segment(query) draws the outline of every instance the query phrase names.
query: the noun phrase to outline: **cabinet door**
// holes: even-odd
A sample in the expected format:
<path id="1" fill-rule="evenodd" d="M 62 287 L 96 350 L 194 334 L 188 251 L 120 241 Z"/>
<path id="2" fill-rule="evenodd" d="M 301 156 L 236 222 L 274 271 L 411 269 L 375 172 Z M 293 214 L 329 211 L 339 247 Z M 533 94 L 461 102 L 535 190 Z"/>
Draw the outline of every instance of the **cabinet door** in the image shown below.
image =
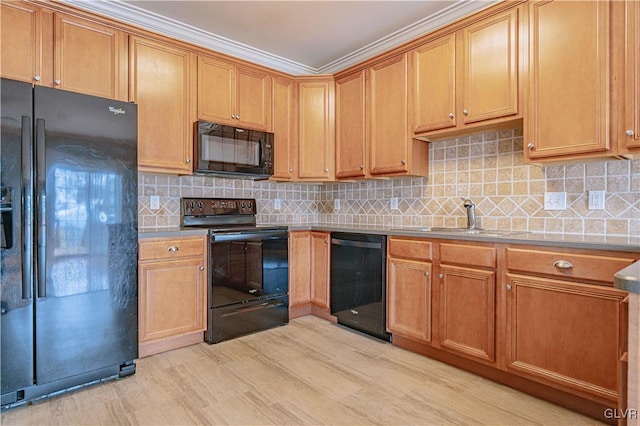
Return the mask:
<path id="1" fill-rule="evenodd" d="M 370 172 L 373 175 L 390 174 L 408 172 L 408 153 L 409 137 L 407 107 L 408 102 L 407 69 L 407 53 L 372 66 L 370 70 L 371 99 Z"/>
<path id="2" fill-rule="evenodd" d="M 324 181 L 332 179 L 334 164 L 334 85 L 333 81 L 304 81 L 299 83 L 298 162 L 297 179 L 302 180 L 310 180 Z"/>
<path id="3" fill-rule="evenodd" d="M 336 178 L 356 178 L 365 176 L 366 136 L 365 91 L 365 71 L 361 71 L 336 82 Z"/>
<path id="4" fill-rule="evenodd" d="M 233 125 L 235 122 L 235 98 L 236 94 L 235 89 L 235 68 L 233 64 L 208 57 L 199 56 L 197 75 L 198 119 L 208 121 Z"/>
<path id="5" fill-rule="evenodd" d="M 130 77 L 131 101 L 138 103 L 138 162 L 140 171 L 190 174 L 193 145 L 193 124 L 195 120 L 195 56 L 190 52 L 164 43 L 137 37 L 130 37 Z"/>
<path id="6" fill-rule="evenodd" d="M 389 258 L 388 263 L 387 306 L 387 327 L 388 331 L 422 342 L 431 342 L 432 335 L 431 331 L 432 323 L 432 308 L 431 263 Z"/>
<path id="7" fill-rule="evenodd" d="M 626 38 L 625 71 L 625 119 L 624 136 L 627 148 L 640 148 L 640 2 L 632 0 L 625 1 L 626 9 L 626 29 L 625 34 Z"/>
<path id="8" fill-rule="evenodd" d="M 433 130 L 455 127 L 457 123 L 456 106 L 456 34 L 451 34 L 430 42 L 418 48 L 413 52 L 412 65 L 414 92 L 414 134 Z"/>
<path id="9" fill-rule="evenodd" d="M 237 67 L 235 76 L 236 82 L 236 105 L 235 109 L 236 119 L 236 125 L 258 130 L 266 130 L 270 120 L 271 110 L 271 77 L 265 73 L 245 67 Z"/>
<path id="10" fill-rule="evenodd" d="M 300 232 L 291 232 L 289 239 L 289 257 L 290 261 L 289 272 L 289 290 L 290 306 L 305 304 L 310 302 L 310 272 L 311 268 L 310 259 L 310 234 L 307 230 Z"/>
<path id="11" fill-rule="evenodd" d="M 330 246 L 329 242 L 330 234 L 322 232 L 311 232 L 310 239 L 311 249 L 311 303 L 329 312 L 329 280 Z"/>
<path id="12" fill-rule="evenodd" d="M 204 308 L 206 301 L 206 280 L 204 264 L 204 259 L 200 258 L 169 261 L 140 263 L 139 269 L 140 282 L 139 297 L 140 308 L 139 325 L 139 338 L 140 342 L 199 331 L 204 331 L 206 327 L 206 312 Z"/>
<path id="13" fill-rule="evenodd" d="M 609 131 L 609 84 L 610 52 L 609 43 L 611 2 L 603 1 L 570 2 L 562 1 L 533 1 L 528 4 L 529 20 L 529 67 L 527 113 L 525 119 L 525 131 L 530 148 L 524 150 L 530 159 L 606 152 L 610 148 Z"/>
<path id="14" fill-rule="evenodd" d="M 290 180 L 294 177 L 295 167 L 294 161 L 296 157 L 294 102 L 294 82 L 288 79 L 274 78 L 273 81 L 272 112 L 272 131 L 274 134 L 274 173 L 272 177 L 273 180 Z"/>
<path id="15" fill-rule="evenodd" d="M 510 368 L 531 377 L 566 387 L 573 391 L 579 391 L 614 401 L 618 399 L 618 373 L 617 368 L 621 353 L 621 344 L 619 336 L 621 302 L 627 293 L 616 289 L 526 276 L 507 274 L 508 281 L 507 300 L 507 361 Z"/>
<path id="16" fill-rule="evenodd" d="M 490 362 L 495 362 L 495 272 L 477 269 L 443 265 L 441 269 L 440 298 L 440 343 L 441 347 L 454 351 L 465 356 Z"/>
<path id="17" fill-rule="evenodd" d="M 0 4 L 1 34 L 0 44 L 1 54 L 1 73 L 2 77 L 38 84 L 42 79 L 42 64 L 41 59 L 42 47 L 42 9 L 32 4 L 21 1 L 4 1 Z"/>
<path id="18" fill-rule="evenodd" d="M 54 87 L 87 94 L 126 101 L 128 97 L 127 76 L 127 37 L 125 33 L 109 27 L 60 13 L 55 13 Z"/>
<path id="19" fill-rule="evenodd" d="M 518 7 L 508 11 L 483 20 L 462 30 L 463 48 L 463 56 L 462 60 L 463 70 L 462 78 L 463 98 L 462 109 L 464 123 L 470 123 L 517 114 L 518 108 Z"/>

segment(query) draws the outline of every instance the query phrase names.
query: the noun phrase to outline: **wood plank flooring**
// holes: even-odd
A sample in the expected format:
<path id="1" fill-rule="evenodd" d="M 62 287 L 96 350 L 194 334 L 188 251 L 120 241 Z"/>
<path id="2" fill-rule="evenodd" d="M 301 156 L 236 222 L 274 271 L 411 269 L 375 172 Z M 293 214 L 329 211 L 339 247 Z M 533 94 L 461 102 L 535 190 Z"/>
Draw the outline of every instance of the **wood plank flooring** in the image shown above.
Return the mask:
<path id="1" fill-rule="evenodd" d="M 596 421 L 458 369 L 356 333 L 319 318 L 308 316 L 292 320 L 289 325 L 214 345 L 203 343 L 138 360 L 136 374 L 131 377 L 89 387 L 30 405 L 5 411 L 1 417 L 2 425 L 180 425 L 205 424 L 254 425 L 436 425 L 448 424 L 471 425 L 575 425 L 598 424 Z"/>

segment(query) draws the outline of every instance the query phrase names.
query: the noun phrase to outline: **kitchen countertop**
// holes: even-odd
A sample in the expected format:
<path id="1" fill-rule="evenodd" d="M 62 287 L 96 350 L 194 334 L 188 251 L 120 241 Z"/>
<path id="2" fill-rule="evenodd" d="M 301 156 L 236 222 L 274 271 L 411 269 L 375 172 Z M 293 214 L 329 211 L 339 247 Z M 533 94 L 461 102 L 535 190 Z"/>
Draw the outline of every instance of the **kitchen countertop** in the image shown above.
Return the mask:
<path id="1" fill-rule="evenodd" d="M 614 287 L 627 291 L 631 293 L 640 293 L 640 260 L 634 263 L 623 269 L 614 275 Z"/>
<path id="2" fill-rule="evenodd" d="M 426 238 L 458 240 L 515 244 L 524 244 L 556 247 L 586 249 L 636 252 L 640 253 L 640 237 L 624 237 L 614 236 L 547 233 L 516 231 L 509 232 L 499 231 L 502 235 L 492 234 L 473 234 L 446 232 L 426 231 L 427 227 L 415 227 L 364 225 L 353 225 L 326 223 L 317 223 L 315 224 L 295 224 L 287 226 L 290 231 L 300 231 L 309 230 L 331 232 L 351 232 Z M 172 237 L 179 235 L 206 235 L 208 231 L 206 228 L 144 228 L 139 231 L 139 238 Z"/>

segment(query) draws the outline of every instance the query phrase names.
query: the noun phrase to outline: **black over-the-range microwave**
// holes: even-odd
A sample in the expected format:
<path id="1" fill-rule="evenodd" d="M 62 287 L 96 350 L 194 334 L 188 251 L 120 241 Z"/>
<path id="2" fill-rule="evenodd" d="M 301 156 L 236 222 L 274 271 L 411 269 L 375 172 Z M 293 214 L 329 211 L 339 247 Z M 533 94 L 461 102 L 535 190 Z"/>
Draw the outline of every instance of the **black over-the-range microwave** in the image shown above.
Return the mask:
<path id="1" fill-rule="evenodd" d="M 196 159 L 195 173 L 210 174 L 215 174 L 223 176 L 256 179 L 267 179 L 273 175 L 273 149 L 274 137 L 273 133 L 242 128 L 203 121 L 197 121 L 195 130 L 194 155 Z"/>

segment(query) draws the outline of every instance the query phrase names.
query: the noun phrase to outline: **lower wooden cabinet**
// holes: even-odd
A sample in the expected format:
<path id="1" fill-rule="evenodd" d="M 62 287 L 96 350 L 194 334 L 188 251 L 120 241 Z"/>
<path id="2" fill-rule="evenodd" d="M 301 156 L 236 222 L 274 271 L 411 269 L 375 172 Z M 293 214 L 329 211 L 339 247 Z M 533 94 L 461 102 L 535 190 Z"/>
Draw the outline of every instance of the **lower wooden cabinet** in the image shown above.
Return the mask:
<path id="1" fill-rule="evenodd" d="M 330 277 L 330 234 L 325 232 L 310 232 L 311 258 L 311 277 L 310 281 L 311 287 L 311 304 L 328 314 L 330 311 L 329 287 Z"/>
<path id="2" fill-rule="evenodd" d="M 206 236 L 142 239 L 139 244 L 139 351 L 141 357 L 186 345 L 203 341 L 203 332 L 206 328 L 207 297 Z"/>

